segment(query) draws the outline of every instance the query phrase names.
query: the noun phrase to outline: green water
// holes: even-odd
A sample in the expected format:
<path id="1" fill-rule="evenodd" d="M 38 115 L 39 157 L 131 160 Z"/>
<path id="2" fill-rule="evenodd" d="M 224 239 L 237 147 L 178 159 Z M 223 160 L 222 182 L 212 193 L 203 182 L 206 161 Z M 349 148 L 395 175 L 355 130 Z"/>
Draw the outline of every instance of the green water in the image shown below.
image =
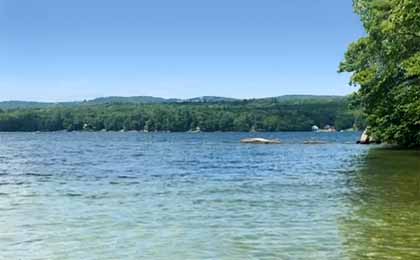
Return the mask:
<path id="1" fill-rule="evenodd" d="M 346 203 L 351 210 L 347 215 L 340 220 L 340 230 L 345 242 L 346 255 L 351 259 L 420 259 L 420 152 L 388 149 L 371 149 L 363 160 L 361 168 L 353 174 L 349 182 L 351 189 L 347 195 Z"/>
<path id="2" fill-rule="evenodd" d="M 44 260 L 113 259 L 168 259 L 173 260 L 216 259 L 231 260 L 254 259 L 272 260 L 365 259 L 420 259 L 420 152 L 384 149 L 377 146 L 364 146 L 354 144 L 361 133 L 202 133 L 198 134 L 174 133 L 0 133 L 0 259 Z M 282 139 L 282 145 L 256 145 L 240 144 L 239 139 L 251 136 Z M 321 140 L 326 144 L 304 145 L 305 140 Z"/>

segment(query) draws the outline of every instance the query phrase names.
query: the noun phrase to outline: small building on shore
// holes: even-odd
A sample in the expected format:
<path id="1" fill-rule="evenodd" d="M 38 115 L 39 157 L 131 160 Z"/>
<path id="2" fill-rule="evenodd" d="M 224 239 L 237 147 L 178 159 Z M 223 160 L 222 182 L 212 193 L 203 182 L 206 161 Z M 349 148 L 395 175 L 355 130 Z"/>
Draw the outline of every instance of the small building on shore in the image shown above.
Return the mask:
<path id="1" fill-rule="evenodd" d="M 323 130 L 326 132 L 336 132 L 336 128 L 333 126 L 326 124 L 328 125 L 324 126 Z"/>
<path id="2" fill-rule="evenodd" d="M 318 126 L 314 126 L 312 127 L 313 131 L 320 132 L 336 132 L 336 128 L 333 126 L 326 124 L 328 125 L 326 125 L 321 129 L 317 128 L 319 129 L 313 128 Z M 315 129 L 317 130 L 314 130 Z"/>

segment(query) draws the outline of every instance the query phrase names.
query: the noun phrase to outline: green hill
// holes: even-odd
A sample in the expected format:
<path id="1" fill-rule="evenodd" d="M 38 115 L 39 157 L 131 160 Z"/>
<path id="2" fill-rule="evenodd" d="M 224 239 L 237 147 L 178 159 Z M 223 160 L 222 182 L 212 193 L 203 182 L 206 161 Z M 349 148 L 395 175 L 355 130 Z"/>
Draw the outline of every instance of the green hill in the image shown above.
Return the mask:
<path id="1" fill-rule="evenodd" d="M 14 101 L 1 103 L 5 109 L 0 110 L 0 131 L 26 131 L 87 130 L 91 131 L 108 130 L 116 131 L 121 130 L 170 131 L 187 131 L 198 127 L 203 131 L 309 131 L 313 125 L 323 126 L 328 125 L 335 126 L 338 130 L 350 128 L 355 125 L 363 127 L 364 118 L 362 114 L 349 108 L 349 100 L 343 97 L 327 96 L 284 96 L 272 98 L 241 100 L 218 97 L 206 97 L 183 100 L 148 97 L 109 97 L 80 102 L 49 103 L 27 102 Z"/>
<path id="2" fill-rule="evenodd" d="M 84 101 L 64 102 L 45 102 L 23 101 L 4 101 L 0 102 L 0 109 L 6 110 L 15 109 L 43 108 L 56 107 L 70 107 L 92 105 L 117 104 L 115 103 L 124 104 L 161 104 L 184 103 L 218 103 L 241 102 L 245 100 L 232 98 L 213 96 L 206 96 L 187 99 L 178 99 L 172 98 L 168 99 L 164 98 L 148 96 L 139 96 L 127 97 L 112 96 L 108 97 L 102 97 Z M 305 95 L 286 95 L 284 96 L 273 97 L 254 99 L 247 99 L 246 101 L 251 103 L 254 102 L 269 102 L 292 103 L 298 104 L 304 102 L 335 101 L 344 99 L 346 97 L 340 96 L 327 96 Z"/>

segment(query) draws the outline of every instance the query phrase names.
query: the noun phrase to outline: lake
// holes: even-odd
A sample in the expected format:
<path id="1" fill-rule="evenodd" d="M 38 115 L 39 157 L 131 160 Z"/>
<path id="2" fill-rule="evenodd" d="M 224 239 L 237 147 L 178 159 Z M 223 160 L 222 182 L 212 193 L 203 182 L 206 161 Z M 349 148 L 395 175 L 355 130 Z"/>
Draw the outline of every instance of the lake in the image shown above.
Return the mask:
<path id="1" fill-rule="evenodd" d="M 110 133 L 57 132 L 53 133 L 0 133 L 0 259 L 239 259 L 420 259 L 420 152 L 384 149 L 379 146 L 364 146 L 354 144 L 361 133 Z M 238 143 L 241 138 L 256 136 L 283 140 L 281 145 L 253 145 Z M 304 145 L 305 140 L 324 140 L 328 144 Z"/>

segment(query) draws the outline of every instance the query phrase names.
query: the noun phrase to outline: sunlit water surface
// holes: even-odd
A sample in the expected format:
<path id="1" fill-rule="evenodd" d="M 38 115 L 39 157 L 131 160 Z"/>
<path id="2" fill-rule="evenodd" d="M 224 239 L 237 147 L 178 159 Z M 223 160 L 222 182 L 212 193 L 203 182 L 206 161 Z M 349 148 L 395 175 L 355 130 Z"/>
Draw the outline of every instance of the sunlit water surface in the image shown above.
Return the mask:
<path id="1" fill-rule="evenodd" d="M 420 259 L 420 152 L 387 150 L 353 144 L 361 133 L 268 133 L 264 134 L 230 133 L 171 134 L 117 133 L 0 133 L 0 259 L 239 259 Z M 284 142 L 280 145 L 254 145 L 240 144 L 239 139 L 251 136 L 278 138 Z M 328 144 L 304 145 L 304 140 L 325 140 Z"/>

